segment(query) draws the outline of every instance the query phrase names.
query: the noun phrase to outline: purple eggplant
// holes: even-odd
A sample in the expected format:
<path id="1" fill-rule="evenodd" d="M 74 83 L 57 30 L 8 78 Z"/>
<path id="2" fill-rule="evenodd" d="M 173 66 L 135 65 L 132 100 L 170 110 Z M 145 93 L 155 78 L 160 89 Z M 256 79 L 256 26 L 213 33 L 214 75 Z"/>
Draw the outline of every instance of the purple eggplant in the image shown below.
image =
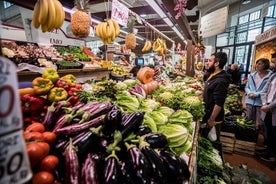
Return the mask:
<path id="1" fill-rule="evenodd" d="M 143 112 L 133 112 L 131 113 L 122 121 L 121 128 L 120 127 L 121 133 L 123 138 L 127 137 L 131 132 L 135 132 L 141 124 L 143 120 L 144 116 L 145 113 Z"/>
<path id="2" fill-rule="evenodd" d="M 168 145 L 168 141 L 165 135 L 160 133 L 150 133 L 145 135 L 144 140 L 148 143 L 149 143 L 151 148 L 163 148 L 167 146 Z"/>
<path id="3" fill-rule="evenodd" d="M 173 183 L 180 184 L 184 182 L 185 181 L 189 180 L 190 174 L 190 172 L 188 166 L 184 160 L 178 156 L 174 154 L 168 150 L 163 149 L 159 151 L 159 153 L 160 157 L 163 161 L 167 171 L 168 181 L 169 183 Z"/>
<path id="4" fill-rule="evenodd" d="M 163 184 L 167 184 L 167 174 L 166 169 L 164 165 L 163 161 L 157 153 L 151 147 L 147 146 L 143 146 L 141 149 L 141 152 L 144 154 L 148 161 L 150 166 L 151 170 L 150 174 L 153 181 L 153 183 Z"/>
<path id="5" fill-rule="evenodd" d="M 122 174 L 121 173 L 121 172 L 117 158 L 114 156 L 109 156 L 106 161 L 106 163 L 104 169 L 104 174 L 103 183 L 106 184 L 118 184 L 120 180 Z"/>
<path id="6" fill-rule="evenodd" d="M 111 110 L 106 114 L 104 119 L 103 124 L 102 132 L 107 136 L 108 136 L 112 135 L 115 130 L 118 129 L 122 121 L 122 114 L 120 109 L 114 109 L 116 110 Z"/>
<path id="7" fill-rule="evenodd" d="M 54 122 L 56 121 L 53 120 L 55 115 L 55 105 L 54 107 L 55 103 L 51 103 L 53 104 L 47 108 L 47 111 L 44 119 L 42 123 L 44 125 L 45 129 L 51 131 L 54 125 Z"/>
<path id="8" fill-rule="evenodd" d="M 80 114 L 82 117 L 82 118 L 80 122 L 78 123 L 84 123 L 82 122 L 88 121 L 93 118 L 105 114 L 111 109 L 112 105 L 109 101 L 105 101 L 107 102 L 100 102 L 96 104 L 92 107 L 88 109 L 84 110 L 82 109 L 77 111 L 75 115 L 77 118 Z"/>
<path id="9" fill-rule="evenodd" d="M 150 183 L 151 180 L 150 173 L 151 172 L 149 163 L 144 154 L 140 151 L 138 147 L 134 145 L 130 145 L 126 143 L 125 142 L 127 149 L 127 166 L 129 170 L 134 182 L 138 184 L 146 184 Z"/>
<path id="10" fill-rule="evenodd" d="M 135 135 L 140 136 L 141 136 L 151 133 L 152 131 L 149 126 L 145 125 L 140 125 L 135 133 Z"/>
<path id="11" fill-rule="evenodd" d="M 54 132 L 58 134 L 73 135 L 77 134 L 83 131 L 93 127 L 97 127 L 102 124 L 104 118 L 103 114 L 102 116 L 100 116 L 84 123 L 80 124 L 75 124 L 69 125 L 65 127 L 57 129 L 57 130 Z"/>
<path id="12" fill-rule="evenodd" d="M 97 169 L 96 163 L 91 154 L 88 154 L 86 159 L 82 168 L 81 179 L 81 183 L 84 184 L 97 184 L 99 183 Z"/>
<path id="13" fill-rule="evenodd" d="M 53 131 L 55 134 L 57 130 L 64 127 L 65 126 L 67 125 L 65 124 L 70 124 L 72 120 L 74 117 L 74 111 L 73 111 L 69 114 L 64 114 L 59 118 L 52 131 Z"/>
<path id="14" fill-rule="evenodd" d="M 77 154 L 75 149 L 72 144 L 72 140 L 70 138 L 70 143 L 69 145 L 66 149 L 65 154 L 65 164 L 66 180 L 66 184 L 79 184 L 79 163 Z"/>

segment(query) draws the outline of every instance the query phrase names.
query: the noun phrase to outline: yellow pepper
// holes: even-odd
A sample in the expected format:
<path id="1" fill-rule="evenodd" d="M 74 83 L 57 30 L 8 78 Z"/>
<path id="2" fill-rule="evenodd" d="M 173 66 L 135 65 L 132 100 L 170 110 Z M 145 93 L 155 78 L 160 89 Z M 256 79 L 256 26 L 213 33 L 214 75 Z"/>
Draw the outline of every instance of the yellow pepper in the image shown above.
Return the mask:
<path id="1" fill-rule="evenodd" d="M 63 75 L 62 79 L 68 82 L 70 86 L 75 86 L 76 84 L 76 77 L 75 76 L 71 74 L 68 74 L 64 76 Z"/>
<path id="2" fill-rule="evenodd" d="M 42 74 L 42 77 L 46 79 L 50 79 L 54 84 L 59 78 L 59 75 L 55 69 L 53 68 L 46 68 Z"/>
<path id="3" fill-rule="evenodd" d="M 68 95 L 67 91 L 63 88 L 59 87 L 55 87 L 51 89 L 48 96 L 48 100 L 52 102 L 58 102 L 64 100 L 66 100 L 68 96 Z"/>
<path id="4" fill-rule="evenodd" d="M 50 79 L 46 79 L 41 77 L 36 77 L 32 82 L 33 86 L 34 94 L 39 95 L 43 95 L 47 94 L 54 85 L 52 81 Z"/>

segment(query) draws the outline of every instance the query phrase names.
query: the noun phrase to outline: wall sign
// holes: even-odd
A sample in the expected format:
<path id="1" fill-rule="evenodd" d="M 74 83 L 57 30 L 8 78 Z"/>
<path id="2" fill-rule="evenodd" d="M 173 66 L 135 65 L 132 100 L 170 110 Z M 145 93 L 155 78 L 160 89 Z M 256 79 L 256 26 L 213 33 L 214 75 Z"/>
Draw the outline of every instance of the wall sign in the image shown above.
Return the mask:
<path id="1" fill-rule="evenodd" d="M 256 45 L 266 42 L 270 40 L 272 40 L 276 38 L 276 26 L 273 27 L 261 34 L 255 37 L 255 45 Z"/>
<path id="2" fill-rule="evenodd" d="M 210 13 L 202 17 L 201 16 L 200 26 L 200 30 L 201 34 L 200 35 L 204 38 L 209 37 L 225 32 L 226 25 L 227 21 L 228 13 L 228 6 L 226 6 Z"/>

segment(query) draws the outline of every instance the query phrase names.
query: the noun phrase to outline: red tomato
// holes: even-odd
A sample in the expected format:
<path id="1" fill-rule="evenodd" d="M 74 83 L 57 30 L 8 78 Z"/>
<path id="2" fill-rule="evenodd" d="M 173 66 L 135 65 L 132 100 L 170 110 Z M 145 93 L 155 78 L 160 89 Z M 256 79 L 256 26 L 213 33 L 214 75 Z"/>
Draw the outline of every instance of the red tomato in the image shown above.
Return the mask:
<path id="1" fill-rule="evenodd" d="M 59 160 L 57 156 L 51 155 L 47 155 L 47 156 L 43 158 L 39 164 L 39 167 L 38 167 L 40 171 L 47 171 L 52 173 L 55 169 L 57 166 L 59 162 Z"/>
<path id="2" fill-rule="evenodd" d="M 39 141 L 43 140 L 43 137 L 42 133 L 38 132 L 26 132 L 24 135 L 25 141 L 28 141 L 26 142 L 31 141 L 35 141 L 35 140 Z"/>
<path id="3" fill-rule="evenodd" d="M 37 143 L 40 147 L 41 145 L 41 147 L 44 151 L 45 152 L 45 156 L 49 154 L 50 150 L 50 145 L 46 142 L 40 141 L 42 142 L 37 142 L 36 145 Z"/>
<path id="4" fill-rule="evenodd" d="M 47 152 L 46 148 L 44 148 L 42 144 L 39 144 L 39 142 L 33 142 L 28 144 L 27 144 L 26 148 L 29 158 L 31 165 L 32 166 L 34 166 L 35 165 L 47 155 L 48 155 L 49 151 Z"/>
<path id="5" fill-rule="evenodd" d="M 45 171 L 41 171 L 39 172 L 34 174 L 32 180 L 32 184 L 53 184 L 54 182 L 54 175 L 52 173 Z"/>
<path id="6" fill-rule="evenodd" d="M 43 124 L 38 122 L 34 122 L 36 123 L 33 123 L 28 126 L 27 127 L 25 130 L 27 132 L 38 132 L 43 133 L 45 130 L 45 128 Z"/>
<path id="7" fill-rule="evenodd" d="M 56 134 L 53 132 L 46 131 L 42 133 L 43 140 L 48 143 L 50 143 L 50 144 L 55 142 L 56 138 Z"/>

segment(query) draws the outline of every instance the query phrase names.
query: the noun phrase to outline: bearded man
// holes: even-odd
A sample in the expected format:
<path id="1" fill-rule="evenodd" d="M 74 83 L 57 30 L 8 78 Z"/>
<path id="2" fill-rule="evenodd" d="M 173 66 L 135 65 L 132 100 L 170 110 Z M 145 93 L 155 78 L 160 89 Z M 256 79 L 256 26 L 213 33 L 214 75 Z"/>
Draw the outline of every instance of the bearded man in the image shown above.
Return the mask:
<path id="1" fill-rule="evenodd" d="M 206 65 L 207 71 L 210 75 L 205 82 L 204 88 L 203 99 L 205 107 L 205 114 L 202 120 L 202 125 L 206 125 L 201 132 L 202 136 L 207 138 L 209 132 L 214 125 L 216 129 L 217 140 L 215 141 L 219 141 L 221 125 L 224 119 L 224 105 L 226 97 L 227 97 L 228 87 L 231 81 L 230 75 L 223 69 L 227 61 L 227 54 L 223 52 L 219 52 L 211 55 L 210 59 L 207 61 Z"/>

